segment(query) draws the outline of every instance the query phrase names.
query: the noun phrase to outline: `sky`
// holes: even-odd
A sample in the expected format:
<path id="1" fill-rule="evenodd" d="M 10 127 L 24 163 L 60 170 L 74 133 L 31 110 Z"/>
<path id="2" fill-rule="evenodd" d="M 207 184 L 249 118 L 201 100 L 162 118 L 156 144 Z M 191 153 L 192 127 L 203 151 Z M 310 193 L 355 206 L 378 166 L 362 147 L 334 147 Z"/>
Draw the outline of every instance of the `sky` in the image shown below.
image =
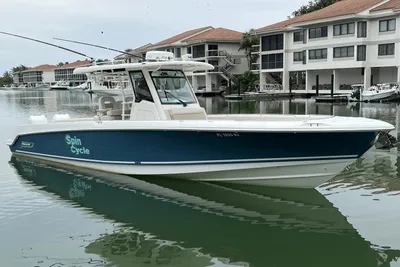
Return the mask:
<path id="1" fill-rule="evenodd" d="M 139 47 L 148 43 L 155 43 L 187 30 L 207 26 L 222 27 L 243 32 L 253 28 L 259 28 L 285 19 L 295 10 L 308 0 L 216 0 L 212 1 L 202 0 L 95 0 L 0 0 L 0 31 L 30 37 L 78 51 L 92 57 L 101 59 L 110 58 L 110 53 L 106 50 L 56 40 L 52 38 L 61 38 L 101 45 L 120 50 Z M 0 73 L 22 64 L 31 67 L 43 64 L 56 64 L 60 62 L 72 62 L 86 58 L 54 47 L 19 38 L 0 34 Z M 118 53 L 112 52 L 111 57 L 115 57 Z"/>

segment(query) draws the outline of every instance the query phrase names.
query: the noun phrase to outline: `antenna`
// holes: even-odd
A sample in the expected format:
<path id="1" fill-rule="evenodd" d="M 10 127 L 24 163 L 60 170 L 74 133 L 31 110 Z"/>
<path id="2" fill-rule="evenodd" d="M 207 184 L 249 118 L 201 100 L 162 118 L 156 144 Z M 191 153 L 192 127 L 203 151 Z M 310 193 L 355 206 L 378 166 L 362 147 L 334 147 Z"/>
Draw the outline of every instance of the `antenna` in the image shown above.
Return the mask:
<path id="1" fill-rule="evenodd" d="M 41 43 L 55 47 L 71 52 L 85 57 L 91 59 L 89 60 L 95 61 L 93 57 L 88 56 L 84 54 L 67 48 L 53 44 L 46 42 L 31 38 L 19 35 L 9 33 L 0 31 L 1 35 L 2 34 L 8 35 L 25 39 Z"/>
<path id="2" fill-rule="evenodd" d="M 143 60 L 145 59 L 144 57 L 131 54 L 127 52 L 111 48 L 98 45 L 76 41 L 64 39 L 58 38 L 54 38 L 52 39 L 63 41 L 74 43 L 86 45 L 95 47 L 99 48 L 106 49 L 117 52 L 131 56 L 139 58 Z"/>
<path id="3" fill-rule="evenodd" d="M 113 64 L 114 64 L 114 60 L 111 54 L 111 52 L 109 48 L 108 47 L 108 43 L 107 45 L 106 40 L 104 36 L 104 32 L 102 31 L 101 30 L 102 37 L 103 35 L 104 44 L 105 44 L 107 49 L 109 53 L 110 60 L 112 63 Z"/>

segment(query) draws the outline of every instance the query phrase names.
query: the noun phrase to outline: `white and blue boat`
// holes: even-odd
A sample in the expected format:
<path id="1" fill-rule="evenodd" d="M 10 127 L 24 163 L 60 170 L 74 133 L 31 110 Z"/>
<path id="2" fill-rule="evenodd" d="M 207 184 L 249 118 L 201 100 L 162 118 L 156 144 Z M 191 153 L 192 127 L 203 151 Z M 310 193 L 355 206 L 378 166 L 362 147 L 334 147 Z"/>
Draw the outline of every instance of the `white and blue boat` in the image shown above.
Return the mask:
<path id="1" fill-rule="evenodd" d="M 379 132 L 388 132 L 394 129 L 393 125 L 382 121 L 365 118 L 312 115 L 282 115 L 234 114 L 210 115 L 201 107 L 184 72 L 213 70 L 213 66 L 206 63 L 187 60 L 174 60 L 172 53 L 155 51 L 147 53 L 145 62 L 137 63 L 92 66 L 77 68 L 73 73 L 92 75 L 103 73 L 110 73 L 129 78 L 133 92 L 131 96 L 122 96 L 122 100 L 107 96 L 100 97 L 98 115 L 88 118 L 70 118 L 68 114 L 57 114 L 49 121 L 45 115 L 31 116 L 30 123 L 17 127 L 15 134 L 8 143 L 13 155 L 26 156 L 54 162 L 103 171 L 137 176 L 159 176 L 195 180 L 293 187 L 315 187 L 329 180 L 354 162 L 373 146 Z"/>

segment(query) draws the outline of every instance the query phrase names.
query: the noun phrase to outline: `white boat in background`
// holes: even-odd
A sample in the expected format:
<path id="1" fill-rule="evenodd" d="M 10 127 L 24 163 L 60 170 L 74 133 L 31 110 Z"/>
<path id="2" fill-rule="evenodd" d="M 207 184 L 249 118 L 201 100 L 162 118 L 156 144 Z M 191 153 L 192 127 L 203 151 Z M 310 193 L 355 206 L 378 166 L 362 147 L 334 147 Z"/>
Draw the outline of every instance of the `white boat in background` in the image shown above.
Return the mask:
<path id="1" fill-rule="evenodd" d="M 50 90 L 67 90 L 69 88 L 70 84 L 68 81 L 64 81 L 62 80 L 57 82 L 55 83 L 57 84 L 52 85 L 50 88 Z"/>
<path id="2" fill-rule="evenodd" d="M 101 73 L 97 73 L 93 75 L 89 75 L 87 83 L 88 92 L 93 93 L 99 96 L 133 96 L 133 90 L 129 80 L 129 77 L 126 75 L 121 76 L 120 74 L 112 75 L 108 73 L 105 74 Z"/>
<path id="3" fill-rule="evenodd" d="M 397 85 L 385 84 L 379 84 L 376 86 L 372 86 L 367 89 L 368 90 L 363 90 L 361 93 L 361 97 L 362 101 L 366 101 L 368 102 L 373 101 L 377 101 L 388 98 L 398 93 L 398 87 Z"/>
<path id="4" fill-rule="evenodd" d="M 343 117 L 324 115 L 290 115 L 234 114 L 210 115 L 201 107 L 184 72 L 212 70 L 213 66 L 205 62 L 175 60 L 171 52 L 152 51 L 147 53 L 145 62 L 83 67 L 74 69 L 74 74 L 113 73 L 120 73 L 121 77 L 129 77 L 133 94 L 129 97 L 123 97 L 121 101 L 111 96 L 99 96 L 99 109 L 96 116 L 85 118 L 72 118 L 67 114 L 56 114 L 50 123 L 45 115 L 30 116 L 30 123 L 17 127 L 13 137 L 7 142 L 13 155 L 22 155 L 83 168 L 139 176 L 160 176 L 183 179 L 275 186 L 313 188 L 329 180 L 359 158 L 374 145 L 374 141 L 380 132 L 388 132 L 394 129 L 393 125 L 382 121 L 359 117 Z"/>
<path id="5" fill-rule="evenodd" d="M 50 84 L 48 84 L 41 82 L 37 82 L 39 83 L 30 84 L 24 89 L 27 90 L 32 91 L 36 91 L 49 90 L 50 88 Z"/>
<path id="6" fill-rule="evenodd" d="M 74 86 L 68 87 L 68 90 L 73 91 L 77 91 L 81 92 L 82 90 L 82 92 L 88 89 L 88 83 L 86 82 L 83 83 L 77 86 Z"/>

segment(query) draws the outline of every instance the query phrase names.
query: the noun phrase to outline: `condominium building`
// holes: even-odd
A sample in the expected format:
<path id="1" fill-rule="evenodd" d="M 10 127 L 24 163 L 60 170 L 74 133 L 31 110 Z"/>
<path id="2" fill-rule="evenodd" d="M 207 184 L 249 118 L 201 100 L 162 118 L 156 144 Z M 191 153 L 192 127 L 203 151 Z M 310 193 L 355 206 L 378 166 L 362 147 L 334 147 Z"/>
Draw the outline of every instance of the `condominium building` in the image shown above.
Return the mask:
<path id="1" fill-rule="evenodd" d="M 190 54 L 193 60 L 204 62 L 214 65 L 216 69 L 209 71 L 196 71 L 187 73 L 188 78 L 195 90 L 200 89 L 205 89 L 209 91 L 216 89 L 222 86 L 226 86 L 234 74 L 241 74 L 248 70 L 247 60 L 243 51 L 239 51 L 242 36 L 241 32 L 223 28 L 216 28 L 208 26 L 183 32 L 153 44 L 149 44 L 132 50 L 129 53 L 135 56 L 144 57 L 147 51 L 165 51 L 172 52 L 177 59 L 182 59 L 182 56 Z M 127 62 L 138 62 L 141 58 L 121 54 L 114 58 L 117 60 L 124 60 Z"/>
<path id="2" fill-rule="evenodd" d="M 54 82 L 54 70 L 56 67 L 55 65 L 43 64 L 45 65 L 41 65 L 34 67 L 32 67 L 18 73 L 14 73 L 14 83 L 16 84 L 20 84 L 22 83 L 28 85 L 34 85 L 38 83 L 43 83 L 50 84 Z"/>
<path id="3" fill-rule="evenodd" d="M 92 64 L 91 61 L 87 60 L 79 60 L 74 62 L 65 64 L 61 66 L 56 67 L 54 70 L 55 82 L 62 81 L 69 81 L 71 86 L 74 86 L 79 85 L 87 81 L 87 76 L 84 74 L 73 74 L 74 69 L 78 67 L 80 67 L 87 66 Z"/>
<path id="4" fill-rule="evenodd" d="M 342 0 L 323 9 L 260 28 L 253 32 L 260 36 L 260 43 L 255 53 L 260 55 L 259 60 L 254 67 L 254 71 L 260 73 L 260 87 L 270 83 L 280 82 L 286 92 L 290 88 L 293 92 L 316 93 L 317 87 L 320 93 L 326 93 L 332 90 L 337 93 L 349 91 L 352 84 L 363 84 L 365 88 L 375 84 L 400 82 L 400 16 L 398 12 L 400 8 L 400 0 Z"/>

